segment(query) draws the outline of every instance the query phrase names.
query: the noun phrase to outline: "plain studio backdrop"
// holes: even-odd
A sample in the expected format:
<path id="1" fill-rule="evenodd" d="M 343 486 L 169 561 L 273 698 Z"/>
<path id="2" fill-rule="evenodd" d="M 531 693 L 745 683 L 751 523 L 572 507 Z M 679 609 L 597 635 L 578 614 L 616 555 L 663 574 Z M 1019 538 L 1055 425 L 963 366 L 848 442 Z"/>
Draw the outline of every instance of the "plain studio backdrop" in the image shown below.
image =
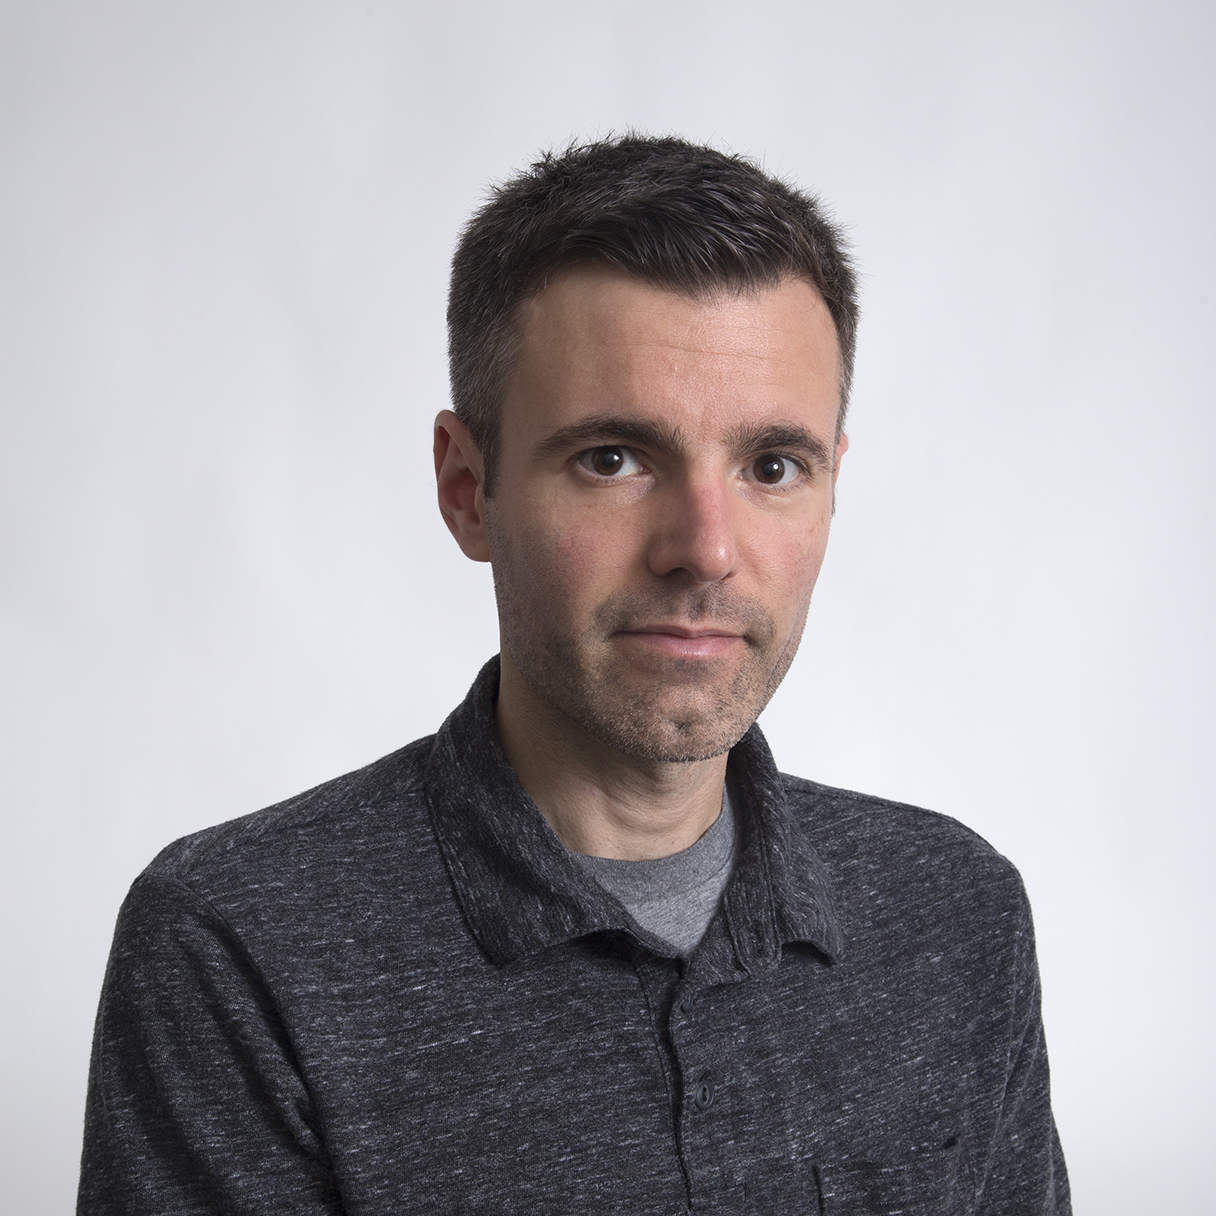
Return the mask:
<path id="1" fill-rule="evenodd" d="M 938 809 L 971 825 L 1021 866 L 1036 912 L 1057 1112 L 1081 1214 L 1209 1214 L 1214 1126 L 1212 896 L 1214 322 L 1213 5 L 1183 0 L 788 2 L 451 3 L 8 0 L 0 6 L 0 354 L 2 546 L 4 1116 L 0 1203 L 8 1212 L 66 1214 L 72 1209 L 93 1015 L 117 907 L 136 873 L 171 839 L 284 798 L 435 729 L 497 643 L 489 571 L 462 558 L 434 508 L 430 423 L 447 401 L 443 315 L 448 262 L 459 228 L 490 182 L 528 164 L 540 148 L 631 127 L 713 141 L 819 192 L 851 231 L 864 283 L 859 368 L 835 530 L 800 657 L 762 721 L 783 769 Z"/>

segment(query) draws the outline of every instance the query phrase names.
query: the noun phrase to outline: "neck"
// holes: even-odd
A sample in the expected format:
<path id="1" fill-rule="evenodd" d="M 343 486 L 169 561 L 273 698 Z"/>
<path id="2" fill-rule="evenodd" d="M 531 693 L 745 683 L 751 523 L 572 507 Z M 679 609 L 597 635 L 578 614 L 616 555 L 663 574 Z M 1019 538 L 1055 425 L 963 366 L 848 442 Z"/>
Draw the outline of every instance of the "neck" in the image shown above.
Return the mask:
<path id="1" fill-rule="evenodd" d="M 501 658 L 501 675 L 495 722 L 504 751 L 521 784 L 565 846 L 575 852 L 602 857 L 639 860 L 668 856 L 695 844 L 720 814 L 727 759 L 725 754 L 701 761 L 669 762 L 628 755 L 602 743 L 534 692 L 504 649 Z"/>

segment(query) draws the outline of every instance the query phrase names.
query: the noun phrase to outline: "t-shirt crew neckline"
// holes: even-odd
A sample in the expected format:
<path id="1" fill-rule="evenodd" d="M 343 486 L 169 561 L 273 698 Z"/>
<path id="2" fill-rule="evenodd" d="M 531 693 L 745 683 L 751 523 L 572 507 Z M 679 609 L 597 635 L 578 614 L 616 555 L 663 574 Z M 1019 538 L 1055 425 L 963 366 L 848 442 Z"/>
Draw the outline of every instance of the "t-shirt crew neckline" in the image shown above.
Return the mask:
<path id="1" fill-rule="evenodd" d="M 721 812 L 709 829 L 689 847 L 666 857 L 637 860 L 595 857 L 567 850 L 583 871 L 622 903 L 636 923 L 686 955 L 698 944 L 713 916 L 730 875 L 736 842 L 735 820 L 728 791 L 724 785 Z"/>

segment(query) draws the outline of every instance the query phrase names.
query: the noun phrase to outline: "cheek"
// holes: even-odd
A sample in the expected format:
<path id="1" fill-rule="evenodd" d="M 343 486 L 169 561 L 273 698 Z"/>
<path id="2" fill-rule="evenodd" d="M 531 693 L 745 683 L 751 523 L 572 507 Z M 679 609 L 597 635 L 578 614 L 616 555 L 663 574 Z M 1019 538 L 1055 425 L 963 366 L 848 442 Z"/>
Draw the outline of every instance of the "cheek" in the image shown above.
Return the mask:
<path id="1" fill-rule="evenodd" d="M 761 580 L 772 612 L 782 614 L 792 624 L 801 622 L 807 612 L 826 551 L 827 525 L 826 521 L 785 533 L 770 546 L 760 562 Z"/>
<path id="2" fill-rule="evenodd" d="M 540 602 L 548 615 L 565 615 L 585 604 L 598 602 L 619 580 L 623 550 L 618 529 L 615 533 L 596 521 L 576 519 L 556 523 L 532 521 L 517 530 L 510 544 L 512 563 L 521 591 L 530 598 Z"/>

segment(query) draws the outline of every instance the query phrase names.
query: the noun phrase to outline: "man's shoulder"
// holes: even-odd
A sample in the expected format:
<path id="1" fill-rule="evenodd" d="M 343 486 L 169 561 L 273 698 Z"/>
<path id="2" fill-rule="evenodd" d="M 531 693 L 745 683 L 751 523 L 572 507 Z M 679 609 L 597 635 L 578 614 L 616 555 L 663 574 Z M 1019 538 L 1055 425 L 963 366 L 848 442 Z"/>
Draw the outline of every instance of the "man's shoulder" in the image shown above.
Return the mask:
<path id="1" fill-rule="evenodd" d="M 1010 867 L 1010 863 L 976 832 L 951 816 L 912 804 L 847 789 L 829 786 L 809 779 L 782 773 L 781 778 L 791 805 L 799 817 L 812 823 L 831 839 L 880 846 L 888 842 L 894 845 L 904 840 L 938 844 L 974 854 L 978 859 L 989 860 L 998 866 Z"/>
<path id="2" fill-rule="evenodd" d="M 928 888 L 954 891 L 1003 893 L 1006 901 L 1021 905 L 1026 901 L 1021 878 L 1014 864 L 972 829 L 950 816 L 910 804 L 827 785 L 782 773 L 790 808 L 838 884 L 922 899 Z"/>
<path id="3" fill-rule="evenodd" d="M 289 874 L 297 884 L 324 873 L 342 872 L 385 851 L 399 852 L 401 839 L 429 835 L 425 817 L 424 770 L 434 736 L 420 739 L 367 765 L 316 786 L 282 802 L 179 838 L 159 852 L 141 877 L 181 883 L 207 896 L 227 888 L 244 889 L 256 881 L 273 882 Z"/>

